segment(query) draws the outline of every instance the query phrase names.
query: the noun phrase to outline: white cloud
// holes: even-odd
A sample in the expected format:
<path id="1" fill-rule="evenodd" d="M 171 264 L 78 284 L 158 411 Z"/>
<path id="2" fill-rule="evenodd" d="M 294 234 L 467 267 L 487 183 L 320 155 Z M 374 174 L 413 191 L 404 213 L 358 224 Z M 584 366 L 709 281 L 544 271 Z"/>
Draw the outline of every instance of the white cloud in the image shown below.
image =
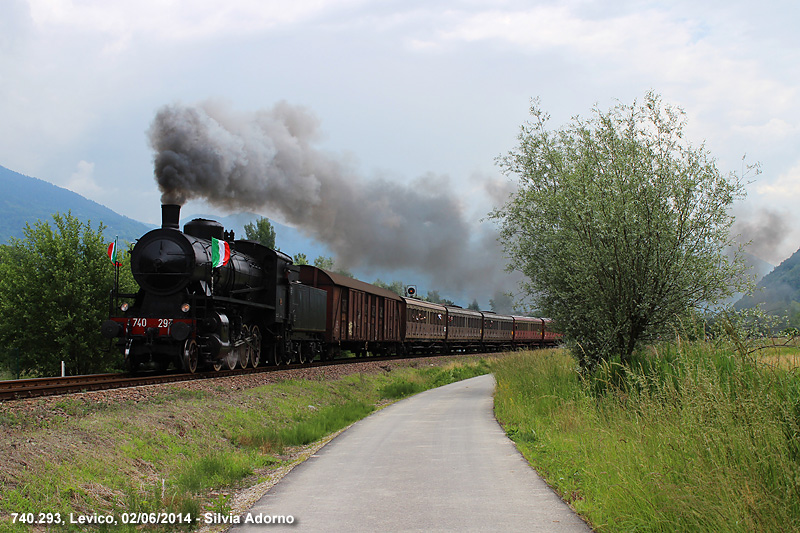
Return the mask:
<path id="1" fill-rule="evenodd" d="M 100 194 L 104 191 L 96 182 L 94 178 L 95 163 L 82 160 L 77 163 L 77 169 L 71 175 L 65 187 L 70 190 L 86 197 L 93 197 Z"/>
<path id="2" fill-rule="evenodd" d="M 794 206 L 800 196 L 800 162 L 786 172 L 779 175 L 778 178 L 770 182 L 756 185 L 755 192 L 769 203 L 780 204 L 784 203 L 788 201 Z"/>
<path id="3" fill-rule="evenodd" d="M 732 129 L 736 132 L 753 139 L 757 139 L 763 142 L 773 142 L 782 141 L 800 133 L 800 126 L 791 124 L 781 118 L 773 117 L 766 122 L 748 125 L 734 125 Z"/>
<path id="4" fill-rule="evenodd" d="M 334 8 L 341 9 L 360 2 L 360 0 L 343 1 L 323 0 L 299 0 L 288 2 L 277 0 L 228 0 L 221 2 L 216 0 L 194 1 L 170 0 L 119 0 L 111 2 L 104 0 L 29 0 L 33 21 L 39 29 L 104 34 L 110 37 L 109 49 L 125 49 L 125 44 L 131 42 L 133 36 L 143 36 L 169 42 L 203 39 L 228 35 L 243 35 L 301 22 L 322 14 Z"/>
<path id="5" fill-rule="evenodd" d="M 675 24 L 663 13 L 656 11 L 647 11 L 595 19 L 585 17 L 566 6 L 542 6 L 521 10 L 492 10 L 473 12 L 451 13 L 441 20 L 445 27 L 441 28 L 425 42 L 429 46 L 446 46 L 452 43 L 465 42 L 492 41 L 511 44 L 521 51 L 536 52 L 558 48 L 577 50 L 592 56 L 608 55 L 623 52 L 627 55 L 634 50 L 630 43 L 636 43 L 636 48 L 658 46 L 664 48 L 672 48 L 680 45 L 690 38 L 685 24 Z"/>
<path id="6" fill-rule="evenodd" d="M 774 114 L 796 109 L 798 76 L 786 80 L 786 73 L 765 70 L 759 44 L 749 40 L 738 19 L 704 19 L 702 12 L 684 6 L 643 9 L 609 10 L 607 14 L 588 14 L 579 10 L 587 7 L 580 4 L 565 5 L 559 4 L 522 9 L 451 13 L 441 18 L 441 26 L 425 39 L 416 39 L 413 46 L 419 51 L 453 48 L 465 43 L 481 43 L 499 48 L 501 53 L 537 55 L 552 65 L 565 60 L 583 70 L 604 77 L 606 82 L 644 81 L 659 90 L 678 94 L 698 109 L 727 114 L 732 119 L 752 121 L 768 112 Z M 570 83 L 595 83 L 599 80 L 579 80 L 565 72 Z"/>

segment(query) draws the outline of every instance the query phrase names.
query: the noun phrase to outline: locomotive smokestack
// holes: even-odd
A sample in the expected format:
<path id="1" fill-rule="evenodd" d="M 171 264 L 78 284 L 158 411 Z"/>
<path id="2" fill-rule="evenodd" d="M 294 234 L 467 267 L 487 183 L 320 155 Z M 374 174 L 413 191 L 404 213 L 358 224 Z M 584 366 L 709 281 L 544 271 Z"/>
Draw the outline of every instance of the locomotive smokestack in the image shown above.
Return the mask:
<path id="1" fill-rule="evenodd" d="M 179 230 L 180 228 L 179 222 L 181 205 L 175 204 L 162 204 L 162 228 L 167 229 L 174 229 Z"/>

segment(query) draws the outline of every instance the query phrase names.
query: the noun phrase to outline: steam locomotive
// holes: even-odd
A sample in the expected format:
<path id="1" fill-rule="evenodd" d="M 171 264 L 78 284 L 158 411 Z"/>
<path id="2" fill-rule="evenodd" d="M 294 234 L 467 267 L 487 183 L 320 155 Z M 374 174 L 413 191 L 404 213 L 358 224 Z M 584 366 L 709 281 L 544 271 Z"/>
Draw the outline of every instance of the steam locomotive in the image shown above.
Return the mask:
<path id="1" fill-rule="evenodd" d="M 337 357 L 344 350 L 358 355 L 419 353 L 432 350 L 451 352 L 510 349 L 555 344 L 560 338 L 547 319 L 509 316 L 445 306 L 400 296 L 388 290 L 308 265 L 294 265 L 290 256 L 252 241 L 237 240 L 216 221 L 195 218 L 179 230 L 180 205 L 166 204 L 162 206 L 162 227 L 143 235 L 131 250 L 131 270 L 140 290 L 134 294 L 122 294 L 116 286 L 111 290 L 109 318 L 100 326 L 103 335 L 113 340 L 123 354 L 126 367 L 133 372 L 163 372 L 172 367 L 192 374 L 200 369 L 228 369 L 307 362 Z M 223 267 L 212 267 L 212 244 L 215 239 L 229 243 L 230 260 Z"/>

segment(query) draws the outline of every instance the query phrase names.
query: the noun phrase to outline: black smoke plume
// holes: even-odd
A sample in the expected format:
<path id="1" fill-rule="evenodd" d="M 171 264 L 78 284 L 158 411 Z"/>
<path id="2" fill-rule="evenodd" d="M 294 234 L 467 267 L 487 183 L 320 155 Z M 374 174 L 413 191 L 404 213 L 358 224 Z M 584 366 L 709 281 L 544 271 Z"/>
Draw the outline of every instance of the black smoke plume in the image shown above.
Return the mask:
<path id="1" fill-rule="evenodd" d="M 755 212 L 740 208 L 731 231 L 737 236 L 737 240 L 746 245 L 747 252 L 762 260 L 775 263 L 780 262 L 782 245 L 793 232 L 787 214 L 772 209 L 764 208 L 760 209 Z"/>
<path id="2" fill-rule="evenodd" d="M 269 109 L 244 114 L 219 103 L 207 102 L 195 106 L 171 105 L 159 110 L 148 133 L 154 151 L 155 174 L 165 203 L 182 203 L 197 198 L 229 211 L 253 210 L 264 213 L 280 213 L 279 217 L 329 246 L 341 266 L 372 271 L 412 269 L 429 277 L 440 291 L 487 299 L 497 290 L 511 291 L 515 286 L 504 272 L 505 262 L 496 239 L 496 230 L 467 216 L 458 193 L 446 177 L 427 175 L 404 184 L 359 175 L 345 157 L 325 152 L 314 145 L 320 140 L 319 121 L 309 110 L 282 102 Z"/>

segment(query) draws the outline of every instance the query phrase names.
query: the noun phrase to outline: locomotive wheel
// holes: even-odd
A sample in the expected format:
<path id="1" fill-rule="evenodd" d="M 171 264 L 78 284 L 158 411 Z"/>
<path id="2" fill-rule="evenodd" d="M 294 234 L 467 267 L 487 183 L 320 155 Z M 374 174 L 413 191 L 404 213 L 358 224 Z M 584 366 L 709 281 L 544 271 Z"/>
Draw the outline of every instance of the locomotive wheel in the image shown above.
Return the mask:
<path id="1" fill-rule="evenodd" d="M 297 362 L 300 364 L 305 364 L 309 361 L 307 361 L 309 350 L 308 352 L 307 346 L 300 342 L 296 343 L 297 357 Z"/>
<path id="2" fill-rule="evenodd" d="M 238 361 L 238 357 L 233 353 L 229 353 L 224 359 L 225 368 L 228 370 L 232 370 L 236 369 Z"/>
<path id="3" fill-rule="evenodd" d="M 309 345 L 309 354 L 307 357 L 307 363 L 311 365 L 316 358 L 322 359 L 322 347 L 320 343 L 316 342 L 311 342 Z"/>
<path id="4" fill-rule="evenodd" d="M 305 359 L 305 363 L 311 365 L 317 355 L 316 343 L 311 342 L 307 343 L 304 351 Z"/>
<path id="5" fill-rule="evenodd" d="M 219 361 L 215 361 L 212 365 L 213 370 L 215 371 L 219 371 L 222 369 L 223 365 L 223 363 Z"/>
<path id="6" fill-rule="evenodd" d="M 199 357 L 199 349 L 196 342 L 193 340 L 187 340 L 184 346 L 182 362 L 185 371 L 189 373 L 195 373 L 197 369 Z"/>
<path id="7" fill-rule="evenodd" d="M 273 366 L 278 366 L 278 350 L 276 344 L 272 343 L 268 343 L 264 352 L 264 361 L 266 365 Z"/>
<path id="8" fill-rule="evenodd" d="M 238 363 L 241 368 L 247 368 L 249 364 L 251 356 L 251 348 L 247 340 L 250 335 L 250 331 L 248 326 L 244 325 L 242 328 L 242 336 L 245 340 L 245 344 L 241 346 L 238 350 Z"/>
<path id="9" fill-rule="evenodd" d="M 251 335 L 252 341 L 250 347 L 250 361 L 253 368 L 257 367 L 259 365 L 261 354 L 261 341 L 262 341 L 259 327 L 254 325 L 251 330 Z"/>
<path id="10" fill-rule="evenodd" d="M 294 344 L 290 339 L 286 339 L 283 344 L 283 345 L 278 348 L 277 353 L 278 365 L 287 365 L 292 363 L 295 348 Z"/>

